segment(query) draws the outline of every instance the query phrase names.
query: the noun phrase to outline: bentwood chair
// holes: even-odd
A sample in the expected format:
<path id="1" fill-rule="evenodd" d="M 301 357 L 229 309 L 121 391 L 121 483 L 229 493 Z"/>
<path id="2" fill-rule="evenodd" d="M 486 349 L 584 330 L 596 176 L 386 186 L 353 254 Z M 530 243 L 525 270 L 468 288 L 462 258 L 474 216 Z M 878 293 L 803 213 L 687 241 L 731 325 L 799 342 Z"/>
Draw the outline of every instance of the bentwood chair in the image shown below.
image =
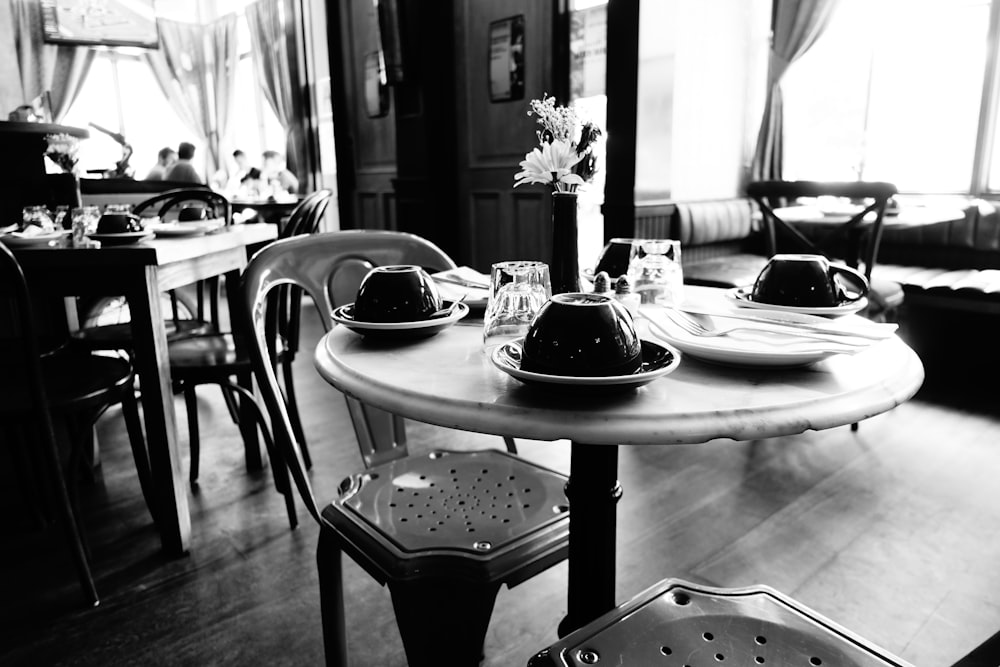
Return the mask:
<path id="1" fill-rule="evenodd" d="M 865 314 L 872 319 L 891 319 L 903 300 L 902 286 L 892 281 L 872 281 L 872 273 L 876 264 L 888 200 L 898 192 L 892 183 L 877 182 L 757 181 L 747 185 L 747 194 L 760 206 L 771 255 L 782 250 L 782 243 L 787 243 L 791 251 L 823 254 L 831 258 L 840 258 L 849 265 L 862 271 L 870 283 L 869 299 L 870 305 Z M 864 203 L 846 221 L 817 235 L 808 235 L 777 213 L 775 204 L 789 202 L 802 197 L 817 197 L 822 196 L 840 197 Z"/>
<path id="2" fill-rule="evenodd" d="M 77 500 L 76 488 L 93 424 L 112 405 L 121 403 L 142 492 L 155 519 L 149 464 L 135 397 L 131 364 L 122 359 L 74 352 L 64 347 L 45 351 L 39 350 L 32 301 L 24 275 L 16 257 L 0 242 L 0 302 L 11 316 L 0 321 L 0 327 L 4 332 L 0 355 L 0 431 L 9 437 L 0 438 L 0 442 L 18 443 L 26 449 L 27 460 L 36 459 L 45 478 L 43 485 L 51 489 L 59 518 L 64 526 L 83 593 L 89 604 L 96 606 L 99 600 L 90 566 Z M 64 471 L 56 439 L 57 423 L 67 435 L 70 445 L 69 462 Z"/>
<path id="3" fill-rule="evenodd" d="M 683 665 L 694 667 L 708 665 L 794 665 L 811 666 L 853 665 L 904 667 L 908 664 L 798 602 L 767 586 L 725 589 L 693 584 L 675 579 L 666 579 L 538 653 L 528 663 L 528 667 L 566 667 L 582 665 Z"/>
<path id="4" fill-rule="evenodd" d="M 219 331 L 219 279 L 215 277 L 193 285 L 193 294 L 188 290 L 171 290 L 164 295 L 169 301 L 170 317 L 165 319 L 168 342 L 185 336 Z M 88 309 L 83 326 L 72 334 L 75 344 L 91 350 L 116 350 L 127 351 L 131 349 L 131 330 L 124 298 L 101 299 Z M 232 223 L 232 206 L 224 195 L 205 188 L 192 187 L 174 189 L 155 194 L 136 205 L 132 211 L 141 218 L 152 212 L 162 221 L 175 219 L 183 207 L 199 206 L 207 209 L 209 217 L 223 220 L 226 225 Z M 108 322 L 101 321 L 107 319 L 115 320 Z M 91 318 L 95 323 L 87 323 Z"/>
<path id="5" fill-rule="evenodd" d="M 389 588 L 408 665 L 477 665 L 499 586 L 515 586 L 567 557 L 569 507 L 563 490 L 568 478 L 506 452 L 491 449 L 461 452 L 435 451 L 425 455 L 408 455 L 402 420 L 345 396 L 364 466 L 341 483 L 335 498 L 322 508 L 316 502 L 269 355 L 274 346 L 268 327 L 269 294 L 286 284 L 302 287 L 318 310 L 325 328 L 330 329 L 329 314 L 340 297 L 352 298 L 362 275 L 376 265 L 416 264 L 432 272 L 456 267 L 438 247 L 414 235 L 384 231 L 340 231 L 278 241 L 259 252 L 246 268 L 242 283 L 247 325 L 253 332 L 254 371 L 274 428 L 276 445 L 310 514 L 320 526 L 318 564 L 326 664 L 347 665 L 344 598 L 341 577 L 341 553 L 345 552 L 379 583 Z"/>
<path id="6" fill-rule="evenodd" d="M 191 450 L 189 476 L 190 482 L 196 484 L 199 476 L 200 440 L 196 387 L 205 384 L 214 384 L 221 387 L 232 417 L 243 431 L 245 438 L 249 436 L 247 430 L 259 426 L 269 453 L 273 454 L 273 443 L 265 417 L 252 392 L 252 364 L 249 356 L 238 351 L 234 333 L 241 324 L 241 319 L 233 322 L 234 331 L 194 334 L 168 342 L 171 376 L 176 392 L 183 394 L 185 400 Z M 288 399 L 289 409 L 299 434 L 301 429 L 288 355 L 294 355 L 298 348 L 298 307 L 293 303 L 297 295 L 284 290 L 276 295 L 276 311 L 281 313 L 274 322 L 281 340 L 274 355 L 275 363 L 283 365 L 285 382 L 283 389 Z M 331 190 L 323 190 L 313 193 L 298 204 L 283 232 L 284 237 L 312 234 L 316 231 L 332 195 Z M 240 423 L 232 394 L 237 393 L 256 416 L 258 425 Z M 281 489 L 284 494 L 284 486 L 276 479 Z"/>

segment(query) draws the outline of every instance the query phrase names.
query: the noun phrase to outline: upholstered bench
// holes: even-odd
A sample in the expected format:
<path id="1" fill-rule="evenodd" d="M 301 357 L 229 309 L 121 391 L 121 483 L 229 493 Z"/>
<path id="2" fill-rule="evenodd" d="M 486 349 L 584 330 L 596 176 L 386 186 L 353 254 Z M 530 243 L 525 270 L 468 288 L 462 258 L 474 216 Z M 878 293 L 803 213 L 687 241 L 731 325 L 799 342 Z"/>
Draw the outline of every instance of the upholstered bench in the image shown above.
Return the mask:
<path id="1" fill-rule="evenodd" d="M 651 205 L 637 205 L 635 232 L 636 238 L 670 238 L 681 240 L 681 259 L 685 284 L 721 287 L 733 287 L 752 283 L 766 262 L 765 240 L 759 228 L 751 201 L 745 198 L 726 199 Z"/>
<path id="2" fill-rule="evenodd" d="M 872 275 L 874 284 L 897 283 L 903 287 L 906 308 L 911 309 L 937 308 L 965 310 L 971 312 L 1000 314 L 1000 213 L 991 203 L 976 199 L 967 205 L 965 220 L 945 225 L 884 230 L 878 261 Z M 647 238 L 674 238 L 681 240 L 684 277 L 687 284 L 727 287 L 751 284 L 767 260 L 766 242 L 751 201 L 745 197 L 704 201 L 659 203 L 637 206 L 635 236 Z"/>

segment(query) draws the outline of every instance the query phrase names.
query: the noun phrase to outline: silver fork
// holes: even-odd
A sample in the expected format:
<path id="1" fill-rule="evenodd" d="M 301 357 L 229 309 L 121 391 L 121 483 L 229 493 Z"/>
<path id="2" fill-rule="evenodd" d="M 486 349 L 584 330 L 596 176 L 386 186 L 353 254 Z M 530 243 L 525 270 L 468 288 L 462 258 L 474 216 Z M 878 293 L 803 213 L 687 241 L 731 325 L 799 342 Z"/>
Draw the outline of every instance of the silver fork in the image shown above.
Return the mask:
<path id="1" fill-rule="evenodd" d="M 869 345 L 870 343 L 843 337 L 809 332 L 773 330 L 756 327 L 735 325 L 709 329 L 700 322 L 679 311 L 667 308 L 660 311 L 664 313 L 672 322 L 690 334 L 699 337 L 716 337 L 728 335 L 732 332 L 741 330 L 759 332 L 785 334 L 791 337 L 811 339 L 848 346 L 861 347 Z"/>

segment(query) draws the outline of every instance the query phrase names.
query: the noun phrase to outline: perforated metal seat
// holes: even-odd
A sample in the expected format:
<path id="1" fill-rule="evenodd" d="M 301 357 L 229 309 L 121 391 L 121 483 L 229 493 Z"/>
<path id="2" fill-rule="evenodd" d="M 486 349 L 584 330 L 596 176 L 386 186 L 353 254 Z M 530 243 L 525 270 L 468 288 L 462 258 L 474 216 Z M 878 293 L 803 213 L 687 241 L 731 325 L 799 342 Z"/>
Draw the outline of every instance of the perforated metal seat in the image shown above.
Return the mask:
<path id="1" fill-rule="evenodd" d="M 528 667 L 559 667 L 601 665 L 653 665 L 695 667 L 726 665 L 800 665 L 804 667 L 836 666 L 843 667 L 907 666 L 906 662 L 877 647 L 803 605 L 767 586 L 726 589 L 697 585 L 674 579 L 666 579 L 535 655 L 528 663 Z"/>

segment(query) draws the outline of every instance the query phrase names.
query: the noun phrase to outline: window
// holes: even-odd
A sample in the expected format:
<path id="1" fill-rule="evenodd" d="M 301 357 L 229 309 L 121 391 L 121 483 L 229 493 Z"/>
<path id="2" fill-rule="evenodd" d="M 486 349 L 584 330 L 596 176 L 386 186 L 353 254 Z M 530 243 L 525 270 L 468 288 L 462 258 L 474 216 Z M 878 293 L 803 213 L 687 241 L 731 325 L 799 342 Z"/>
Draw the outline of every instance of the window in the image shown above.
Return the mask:
<path id="1" fill-rule="evenodd" d="M 828 28 L 811 49 L 789 68 L 781 85 L 784 98 L 784 177 L 790 179 L 835 180 L 882 180 L 895 183 L 902 193 L 981 193 L 985 167 L 976 163 L 987 159 L 981 147 L 988 124 L 980 122 L 987 70 L 991 17 L 990 0 L 840 0 Z M 1000 189 L 1000 173 L 992 169 L 991 189 Z"/>
<path id="2" fill-rule="evenodd" d="M 130 162 L 137 179 L 142 179 L 157 161 L 158 151 L 165 146 L 177 147 L 184 140 L 196 145 L 196 159 L 206 157 L 206 147 L 176 114 L 136 49 L 105 49 L 98 52 L 79 95 L 62 121 L 65 125 L 87 128 L 93 122 L 112 132 L 122 134 L 134 150 Z M 239 21 L 238 46 L 240 56 L 228 145 L 223 144 L 225 167 L 230 167 L 232 149 L 243 149 L 253 164 L 259 163 L 261 151 L 269 149 L 285 151 L 285 133 L 255 80 L 251 55 L 249 34 L 245 19 L 241 14 Z M 105 171 L 113 168 L 122 155 L 121 146 L 110 137 L 90 127 L 90 138 L 80 143 L 79 168 L 83 171 Z M 198 170 L 204 173 L 205 167 L 199 163 Z"/>

